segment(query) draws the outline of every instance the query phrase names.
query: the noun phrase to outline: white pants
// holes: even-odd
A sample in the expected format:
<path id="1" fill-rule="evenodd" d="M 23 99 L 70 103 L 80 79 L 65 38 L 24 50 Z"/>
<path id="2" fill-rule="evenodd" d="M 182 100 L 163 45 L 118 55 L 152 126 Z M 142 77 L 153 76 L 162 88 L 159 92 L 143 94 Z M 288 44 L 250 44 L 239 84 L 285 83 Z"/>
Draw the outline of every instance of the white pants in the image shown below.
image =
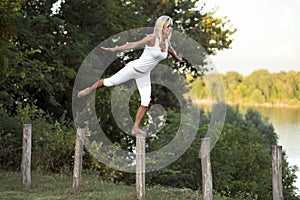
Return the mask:
<path id="1" fill-rule="evenodd" d="M 129 80 L 134 79 L 135 79 L 136 83 L 141 99 L 141 105 L 144 106 L 148 106 L 150 102 L 151 92 L 151 87 L 150 72 L 146 73 L 142 73 L 138 72 L 134 69 L 132 64 L 129 61 L 129 63 L 125 65 L 126 66 L 109 78 L 104 79 L 103 82 L 104 86 L 114 86 L 119 85 Z"/>

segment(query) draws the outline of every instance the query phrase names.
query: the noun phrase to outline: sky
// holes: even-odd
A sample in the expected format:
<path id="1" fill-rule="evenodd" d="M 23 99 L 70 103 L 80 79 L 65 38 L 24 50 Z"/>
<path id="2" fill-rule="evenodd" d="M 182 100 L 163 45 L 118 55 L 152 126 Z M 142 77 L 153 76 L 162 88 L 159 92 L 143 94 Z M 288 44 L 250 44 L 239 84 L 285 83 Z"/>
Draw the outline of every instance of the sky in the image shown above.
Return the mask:
<path id="1" fill-rule="evenodd" d="M 232 35 L 233 41 L 230 49 L 226 49 L 218 52 L 216 56 L 211 56 L 211 59 L 219 72 L 224 74 L 229 71 L 236 71 L 243 75 L 248 75 L 256 70 L 265 69 L 272 73 L 283 71 L 300 71 L 300 11 L 300 1 L 298 0 L 236 0 L 204 0 L 207 10 L 216 9 L 215 17 L 220 17 L 227 16 L 230 21 L 237 32 Z"/>

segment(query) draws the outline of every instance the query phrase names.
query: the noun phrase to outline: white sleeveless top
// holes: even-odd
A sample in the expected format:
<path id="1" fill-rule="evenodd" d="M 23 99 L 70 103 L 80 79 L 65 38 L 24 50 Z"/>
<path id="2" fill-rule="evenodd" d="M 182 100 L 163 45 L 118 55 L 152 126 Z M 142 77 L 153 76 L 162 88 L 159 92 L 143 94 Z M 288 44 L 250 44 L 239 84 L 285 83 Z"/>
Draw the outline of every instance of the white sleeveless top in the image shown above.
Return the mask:
<path id="1" fill-rule="evenodd" d="M 140 58 L 130 62 L 130 66 L 131 64 L 134 68 L 143 73 L 147 73 L 151 71 L 160 61 L 166 58 L 167 58 L 168 52 L 168 43 L 167 38 L 165 42 L 166 44 L 166 48 L 164 52 L 162 52 L 160 47 L 159 44 L 159 38 L 155 37 L 155 43 L 153 47 L 146 45 L 145 46 L 144 50 Z"/>

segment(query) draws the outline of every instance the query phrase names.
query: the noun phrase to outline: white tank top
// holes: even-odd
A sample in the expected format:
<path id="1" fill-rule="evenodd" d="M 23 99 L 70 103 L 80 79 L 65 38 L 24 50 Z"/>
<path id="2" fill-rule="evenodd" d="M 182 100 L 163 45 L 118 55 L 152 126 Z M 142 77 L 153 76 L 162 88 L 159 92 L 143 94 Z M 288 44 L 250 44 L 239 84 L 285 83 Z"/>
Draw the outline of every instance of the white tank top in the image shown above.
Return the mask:
<path id="1" fill-rule="evenodd" d="M 159 39 L 155 37 L 155 43 L 153 47 L 146 45 L 145 46 L 144 50 L 140 58 L 130 62 L 130 66 L 131 65 L 137 70 L 143 73 L 147 73 L 151 71 L 159 62 L 167 57 L 168 53 L 168 43 L 167 39 L 165 40 L 166 48 L 164 52 L 162 52 L 160 47 L 159 44 Z"/>

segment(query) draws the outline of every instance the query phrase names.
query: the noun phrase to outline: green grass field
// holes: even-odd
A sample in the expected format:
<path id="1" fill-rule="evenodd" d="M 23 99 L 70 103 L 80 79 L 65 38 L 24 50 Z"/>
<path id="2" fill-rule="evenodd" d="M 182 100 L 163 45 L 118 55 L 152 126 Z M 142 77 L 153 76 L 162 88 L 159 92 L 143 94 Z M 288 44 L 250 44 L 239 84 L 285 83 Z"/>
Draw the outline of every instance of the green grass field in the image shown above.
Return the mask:
<path id="1" fill-rule="evenodd" d="M 10 172 L 0 171 L 0 199 L 15 200 L 27 200 L 40 199 L 38 200 L 47 199 L 71 199 L 69 200 L 77 199 L 88 199 L 111 200 L 127 200 L 136 199 L 135 186 L 130 186 L 122 184 L 113 184 L 103 183 L 100 179 L 95 176 L 89 175 L 83 175 L 82 180 L 81 190 L 80 194 L 76 195 L 73 193 L 72 184 L 73 179 L 72 176 L 47 175 L 43 175 L 39 173 L 33 172 L 32 177 L 32 188 L 30 189 L 22 186 L 21 179 L 21 174 L 17 172 Z M 192 199 L 201 199 L 197 191 L 193 191 L 186 189 L 176 189 L 157 186 L 155 187 L 150 187 L 146 188 L 146 199 L 160 200 L 173 199 L 171 200 Z"/>
<path id="2" fill-rule="evenodd" d="M 0 199 L 11 200 L 43 200 L 60 199 L 69 200 L 80 199 L 119 200 L 136 200 L 135 186 L 130 186 L 123 184 L 112 184 L 104 183 L 96 176 L 83 174 L 80 194 L 74 195 L 72 187 L 72 183 L 73 179 L 72 176 L 49 175 L 45 175 L 35 172 L 32 173 L 32 188 L 29 189 L 23 186 L 21 182 L 21 173 L 15 172 L 0 171 Z M 187 189 L 172 188 L 159 186 L 151 187 L 146 186 L 146 200 L 190 200 L 201 200 L 201 195 L 199 191 L 194 191 Z M 219 195 L 214 195 L 214 200 L 222 200 L 225 199 L 218 196 Z"/>

